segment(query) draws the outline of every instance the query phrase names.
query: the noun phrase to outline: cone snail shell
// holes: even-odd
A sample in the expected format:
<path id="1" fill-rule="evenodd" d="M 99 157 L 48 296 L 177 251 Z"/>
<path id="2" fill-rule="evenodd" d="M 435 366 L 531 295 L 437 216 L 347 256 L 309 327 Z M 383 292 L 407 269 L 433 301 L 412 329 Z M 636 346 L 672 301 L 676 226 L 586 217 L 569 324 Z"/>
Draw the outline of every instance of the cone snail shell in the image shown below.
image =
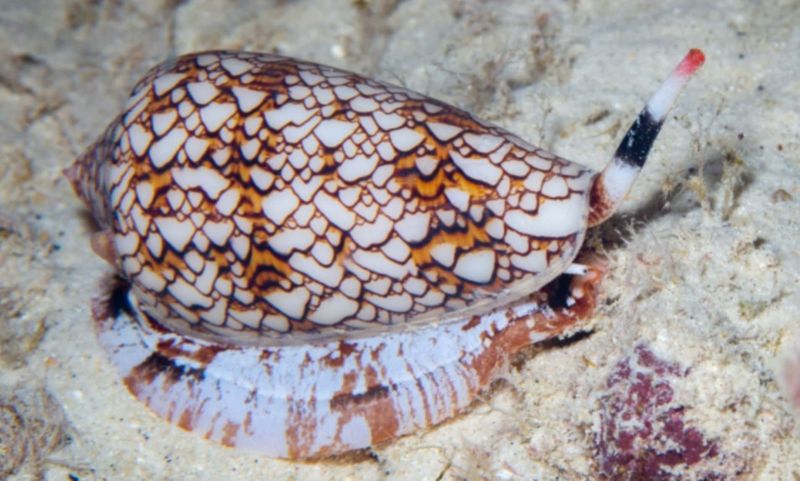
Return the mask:
<path id="1" fill-rule="evenodd" d="M 607 218 L 619 204 L 639 171 L 677 91 L 703 62 L 702 52 L 693 49 L 648 103 L 602 174 L 551 154 L 465 112 L 415 92 L 330 67 L 267 54 L 219 51 L 186 55 L 154 68 L 138 83 L 124 109 L 95 144 L 65 172 L 101 227 L 91 240 L 95 251 L 113 265 L 126 284 L 105 302 L 113 309 L 95 309 L 99 337 L 131 392 L 162 417 L 221 443 L 285 458 L 320 457 L 363 448 L 439 423 L 464 409 L 516 349 L 559 334 L 592 309 L 596 270 L 574 280 L 567 306 L 552 306 L 543 287 L 572 267 L 588 228 Z"/>

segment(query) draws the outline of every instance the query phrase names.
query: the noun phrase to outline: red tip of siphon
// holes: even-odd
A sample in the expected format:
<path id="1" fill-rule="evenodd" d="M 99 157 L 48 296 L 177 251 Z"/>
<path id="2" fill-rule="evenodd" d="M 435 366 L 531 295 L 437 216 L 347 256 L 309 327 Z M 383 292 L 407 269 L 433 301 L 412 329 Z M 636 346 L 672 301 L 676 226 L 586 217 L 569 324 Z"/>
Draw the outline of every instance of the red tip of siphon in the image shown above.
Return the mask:
<path id="1" fill-rule="evenodd" d="M 683 76 L 688 76 L 692 74 L 704 64 L 705 60 L 705 55 L 700 49 L 691 49 L 681 62 L 677 68 L 678 73 Z"/>

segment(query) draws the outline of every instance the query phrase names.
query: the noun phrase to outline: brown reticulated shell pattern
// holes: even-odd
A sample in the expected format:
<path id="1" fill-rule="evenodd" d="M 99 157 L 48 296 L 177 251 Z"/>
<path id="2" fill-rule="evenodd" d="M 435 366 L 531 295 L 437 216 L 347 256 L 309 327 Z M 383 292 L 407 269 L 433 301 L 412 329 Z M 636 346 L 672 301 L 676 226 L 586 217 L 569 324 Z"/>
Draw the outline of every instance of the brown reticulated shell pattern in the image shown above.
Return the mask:
<path id="1" fill-rule="evenodd" d="M 186 55 L 151 70 L 135 88 L 122 114 L 84 158 L 90 172 L 98 172 L 100 194 L 82 189 L 101 225 L 110 224 L 119 267 L 130 282 L 139 309 L 166 327 L 206 337 L 247 340 L 274 337 L 306 339 L 337 333 L 403 324 L 530 294 L 562 271 L 573 258 L 583 239 L 592 171 L 556 157 L 458 109 L 414 92 L 328 67 L 272 55 L 225 52 Z"/>

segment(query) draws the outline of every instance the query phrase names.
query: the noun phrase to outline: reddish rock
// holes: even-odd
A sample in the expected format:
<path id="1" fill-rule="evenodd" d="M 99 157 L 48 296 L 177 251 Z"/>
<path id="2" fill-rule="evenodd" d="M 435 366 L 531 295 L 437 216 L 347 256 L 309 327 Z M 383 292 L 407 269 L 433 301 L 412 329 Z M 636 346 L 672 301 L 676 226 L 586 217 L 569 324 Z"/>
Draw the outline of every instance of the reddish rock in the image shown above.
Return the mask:
<path id="1" fill-rule="evenodd" d="M 632 354 L 620 361 L 606 383 L 607 389 L 600 401 L 601 426 L 595 437 L 595 458 L 601 479 L 618 481 L 674 481 L 692 479 L 708 481 L 720 481 L 726 479 L 725 475 L 710 471 L 703 466 L 703 461 L 718 457 L 719 448 L 715 442 L 707 440 L 698 428 L 690 426 L 684 421 L 685 407 L 674 400 L 673 385 L 686 377 L 688 370 L 675 363 L 671 363 L 658 358 L 646 345 L 638 345 Z"/>

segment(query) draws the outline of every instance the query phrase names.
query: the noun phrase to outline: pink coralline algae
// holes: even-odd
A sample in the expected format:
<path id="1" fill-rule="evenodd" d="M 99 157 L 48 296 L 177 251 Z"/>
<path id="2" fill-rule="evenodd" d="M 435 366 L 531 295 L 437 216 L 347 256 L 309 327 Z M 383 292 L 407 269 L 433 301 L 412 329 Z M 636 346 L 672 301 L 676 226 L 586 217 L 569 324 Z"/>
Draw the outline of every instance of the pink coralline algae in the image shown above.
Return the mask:
<path id="1" fill-rule="evenodd" d="M 667 481 L 693 479 L 709 481 L 723 481 L 727 476 L 706 469 L 709 464 L 703 462 L 718 457 L 719 449 L 716 443 L 707 440 L 698 428 L 687 426 L 684 420 L 685 407 L 674 400 L 673 384 L 686 377 L 688 370 L 659 358 L 646 345 L 638 345 L 632 354 L 620 361 L 606 383 L 607 389 L 600 401 L 601 430 L 595 435 L 595 458 L 601 479 L 620 481 Z"/>

